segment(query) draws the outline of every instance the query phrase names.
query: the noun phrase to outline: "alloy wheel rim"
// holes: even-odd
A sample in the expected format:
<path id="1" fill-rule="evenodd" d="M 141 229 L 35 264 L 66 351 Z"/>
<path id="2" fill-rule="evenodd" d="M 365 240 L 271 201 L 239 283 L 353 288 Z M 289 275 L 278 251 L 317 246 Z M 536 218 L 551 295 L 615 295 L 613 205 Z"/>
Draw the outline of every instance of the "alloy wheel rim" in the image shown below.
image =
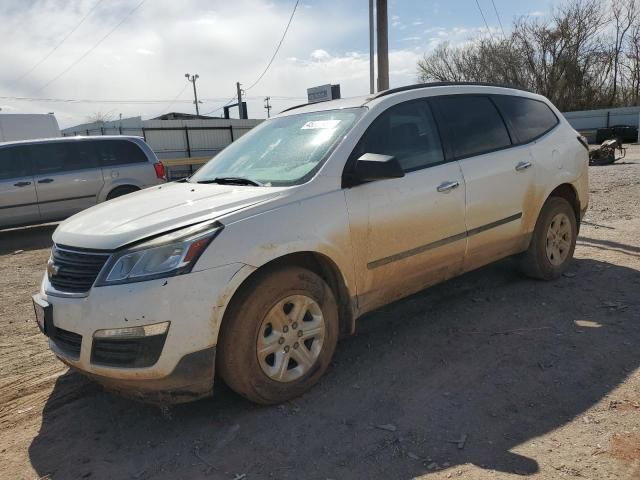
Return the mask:
<path id="1" fill-rule="evenodd" d="M 553 217 L 548 229 L 546 240 L 546 255 L 551 264 L 555 266 L 561 265 L 567 258 L 571 247 L 572 229 L 569 217 L 564 213 L 559 213 Z"/>
<path id="2" fill-rule="evenodd" d="M 280 382 L 291 382 L 297 380 L 310 370 L 316 362 L 322 350 L 326 330 L 325 323 L 321 308 L 315 300 L 305 295 L 291 295 L 277 302 L 268 312 L 261 323 L 256 344 L 257 357 L 263 373 L 273 380 Z"/>

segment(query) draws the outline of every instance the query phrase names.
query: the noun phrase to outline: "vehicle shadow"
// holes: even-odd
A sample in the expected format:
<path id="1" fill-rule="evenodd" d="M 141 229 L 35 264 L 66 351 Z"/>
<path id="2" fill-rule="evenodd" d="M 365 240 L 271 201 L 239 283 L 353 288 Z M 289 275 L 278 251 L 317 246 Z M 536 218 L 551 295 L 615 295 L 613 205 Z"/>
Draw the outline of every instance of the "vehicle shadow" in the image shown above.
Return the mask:
<path id="1" fill-rule="evenodd" d="M 58 225 L 56 224 L 45 224 L 41 225 L 4 230 L 0 230 L 0 255 L 2 255 L 20 250 L 26 251 L 47 248 L 51 247 L 52 243 L 51 237 Z"/>
<path id="2" fill-rule="evenodd" d="M 248 478 L 407 478 L 428 474 L 435 468 L 471 463 L 489 469 L 524 475 L 534 474 L 541 469 L 536 458 L 515 453 L 518 447 L 567 424 L 598 402 L 640 365 L 637 291 L 639 283 L 637 270 L 583 258 L 573 263 L 570 276 L 554 282 L 538 282 L 521 278 L 508 259 L 395 303 L 361 319 L 357 335 L 340 342 L 332 368 L 316 387 L 300 398 L 278 407 L 260 407 L 249 403 L 219 384 L 214 398 L 175 407 L 162 414 L 158 408 L 137 403 L 104 392 L 73 372 L 60 377 L 44 409 L 41 430 L 29 448 L 30 462 L 39 475 L 54 478 L 230 478 L 246 472 Z"/>

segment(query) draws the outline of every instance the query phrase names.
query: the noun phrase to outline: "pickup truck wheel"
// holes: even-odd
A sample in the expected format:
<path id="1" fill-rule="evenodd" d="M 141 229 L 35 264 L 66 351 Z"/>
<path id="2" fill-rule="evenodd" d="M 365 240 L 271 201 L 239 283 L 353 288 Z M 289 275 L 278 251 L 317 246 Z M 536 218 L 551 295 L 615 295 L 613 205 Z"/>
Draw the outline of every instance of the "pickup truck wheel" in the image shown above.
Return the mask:
<path id="1" fill-rule="evenodd" d="M 573 256 L 577 235 L 577 224 L 575 212 L 567 200 L 557 197 L 550 197 L 545 203 L 539 216 L 529 248 L 522 256 L 522 270 L 528 276 L 536 279 L 549 280 L 559 278 L 567 268 Z"/>
<path id="2" fill-rule="evenodd" d="M 260 404 L 278 404 L 300 395 L 312 387 L 326 371 L 335 350 L 338 336 L 338 310 L 334 294 L 324 280 L 311 271 L 297 267 L 288 267 L 270 272 L 260 273 L 234 297 L 225 316 L 218 344 L 217 371 L 231 389 L 250 400 Z"/>

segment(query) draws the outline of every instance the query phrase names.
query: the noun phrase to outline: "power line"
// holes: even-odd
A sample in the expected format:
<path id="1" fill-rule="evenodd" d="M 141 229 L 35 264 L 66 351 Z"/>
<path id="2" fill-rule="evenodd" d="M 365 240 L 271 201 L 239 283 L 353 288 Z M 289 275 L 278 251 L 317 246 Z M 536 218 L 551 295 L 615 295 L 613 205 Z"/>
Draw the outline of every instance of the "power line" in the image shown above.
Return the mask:
<path id="1" fill-rule="evenodd" d="M 212 113 L 216 112 L 222 109 L 233 102 L 237 97 L 235 94 L 233 97 L 226 101 L 226 103 L 208 112 L 201 114 L 204 115 L 208 115 Z"/>
<path id="2" fill-rule="evenodd" d="M 288 22 L 281 38 L 269 62 L 264 70 L 260 75 L 249 87 L 244 90 L 247 91 L 254 87 L 264 76 L 266 74 L 275 58 L 285 38 L 289 28 L 291 24 L 299 2 L 299 0 L 296 0 L 294 7 Z"/>
<path id="3" fill-rule="evenodd" d="M 168 107 L 175 103 L 193 104 L 193 101 L 188 99 L 182 100 L 178 100 L 188 85 L 188 83 L 177 96 L 172 99 L 89 99 L 57 98 L 29 97 L 21 96 L 0 96 L 0 100 L 11 101 L 22 101 L 38 103 L 75 103 L 80 104 L 84 103 L 93 104 L 142 104 L 156 104 L 169 103 Z M 199 100 L 204 103 L 212 103 L 225 102 L 230 103 L 237 97 L 233 96 L 228 102 L 226 97 L 210 98 L 203 98 Z M 299 100 L 306 99 L 306 97 L 280 96 L 271 96 L 270 99 L 287 100 Z M 252 100 L 263 99 L 263 96 L 258 95 L 245 98 Z"/>
<path id="4" fill-rule="evenodd" d="M 57 80 L 69 71 L 76 65 L 86 57 L 94 50 L 113 33 L 117 29 L 137 10 L 144 4 L 146 0 L 141 0 L 133 9 L 128 12 L 122 20 L 96 43 L 90 48 L 86 52 L 73 62 L 63 71 L 36 90 L 36 92 L 39 92 Z"/>
<path id="5" fill-rule="evenodd" d="M 504 38 L 506 39 L 506 36 L 505 31 L 502 24 L 500 16 L 496 7 L 495 2 L 494 0 L 491 0 L 493 7 L 495 13 L 500 27 Z"/>
<path id="6" fill-rule="evenodd" d="M 104 0 L 98 0 L 82 19 L 76 24 L 74 28 L 65 35 L 60 42 L 53 47 L 46 55 L 37 62 L 28 70 L 15 80 L 14 84 L 18 82 L 26 77 L 49 58 L 58 48 L 64 44 L 67 39 L 76 31 L 103 1 Z"/>
<path id="7" fill-rule="evenodd" d="M 481 15 L 488 32 L 490 37 L 492 41 L 494 40 L 493 35 L 490 29 L 486 19 L 483 11 L 478 0 L 475 0 L 477 7 Z"/>
<path id="8" fill-rule="evenodd" d="M 189 84 L 185 84 L 181 90 L 165 108 L 158 114 L 153 116 L 159 116 L 166 112 L 169 112 L 171 107 L 176 103 L 179 97 L 183 94 L 186 89 L 188 85 Z"/>

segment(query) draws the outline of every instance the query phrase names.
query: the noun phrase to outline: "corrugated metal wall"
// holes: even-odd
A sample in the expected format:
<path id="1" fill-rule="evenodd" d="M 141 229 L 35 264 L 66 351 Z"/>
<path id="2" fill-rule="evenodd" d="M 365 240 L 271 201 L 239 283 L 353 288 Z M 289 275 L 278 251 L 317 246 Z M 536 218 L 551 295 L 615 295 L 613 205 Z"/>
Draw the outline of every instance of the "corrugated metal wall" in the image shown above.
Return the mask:
<path id="1" fill-rule="evenodd" d="M 622 125 L 638 126 L 640 111 L 640 107 L 624 107 L 618 108 L 568 112 L 564 112 L 563 115 L 576 130 L 588 130 L 602 128 L 609 126 Z"/>
<path id="2" fill-rule="evenodd" d="M 214 156 L 233 141 L 236 140 L 263 121 L 258 119 L 214 119 L 182 120 L 148 120 L 142 121 L 140 117 L 135 117 L 118 121 L 80 125 L 62 130 L 63 136 L 86 135 L 131 135 L 144 137 L 147 143 L 161 160 L 167 165 L 170 177 L 177 178 L 190 174 L 208 159 Z M 188 159 L 194 159 L 192 164 Z"/>

